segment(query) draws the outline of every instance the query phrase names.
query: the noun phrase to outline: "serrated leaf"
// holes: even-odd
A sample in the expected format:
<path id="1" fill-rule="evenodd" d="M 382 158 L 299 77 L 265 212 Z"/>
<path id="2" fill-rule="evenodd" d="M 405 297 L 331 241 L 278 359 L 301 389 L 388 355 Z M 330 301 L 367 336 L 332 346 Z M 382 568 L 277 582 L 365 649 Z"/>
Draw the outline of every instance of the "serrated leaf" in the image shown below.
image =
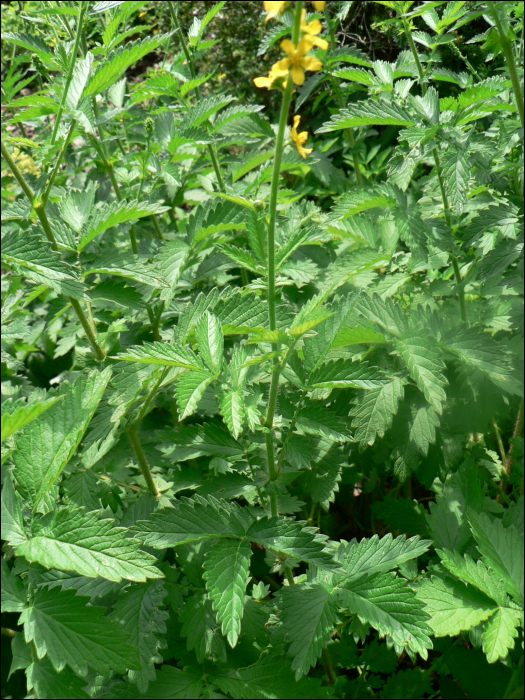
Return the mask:
<path id="1" fill-rule="evenodd" d="M 241 268 L 245 268 L 257 275 L 261 275 L 264 271 L 262 267 L 254 257 L 247 251 L 230 244 L 223 244 L 218 246 L 219 250 Z"/>
<path id="2" fill-rule="evenodd" d="M 74 673 L 68 668 L 64 669 L 58 674 L 49 659 L 45 658 L 40 660 L 36 659 L 30 659 L 31 663 L 26 668 L 27 689 L 36 693 L 36 697 L 48 697 L 67 698 L 73 700 L 88 700 L 90 696 L 84 689 L 86 686 L 86 681 Z M 26 648 L 29 650 L 29 644 Z"/>
<path id="3" fill-rule="evenodd" d="M 125 47 L 121 47 L 110 54 L 106 60 L 100 65 L 98 65 L 85 91 L 87 95 L 94 96 L 111 87 L 122 75 L 129 67 L 133 65 L 150 52 L 154 51 L 170 37 L 174 32 L 164 34 L 159 34 L 150 38 L 132 43 L 128 43 Z"/>
<path id="4" fill-rule="evenodd" d="M 244 399 L 244 394 L 242 389 L 228 389 L 224 391 L 220 397 L 219 406 L 221 414 L 230 432 L 236 439 L 241 435 L 243 427 L 246 410 Z"/>
<path id="5" fill-rule="evenodd" d="M 395 378 L 391 382 L 381 387 L 358 394 L 349 414 L 352 418 L 352 427 L 355 431 L 354 439 L 358 441 L 362 450 L 368 445 L 373 445 L 376 437 L 383 438 L 386 431 L 391 427 L 393 419 L 397 412 L 399 403 L 404 398 L 404 388 L 406 380 L 399 378 Z"/>
<path id="6" fill-rule="evenodd" d="M 375 389 L 390 383 L 390 378 L 383 374 L 379 368 L 371 367 L 364 363 L 355 363 L 351 360 L 341 359 L 339 360 L 329 361 L 319 367 L 311 376 L 308 385 L 310 389 L 323 388 L 338 388 Z"/>
<path id="7" fill-rule="evenodd" d="M 187 600 L 179 621 L 182 623 L 181 636 L 187 637 L 187 650 L 195 650 L 199 665 L 206 659 L 226 661 L 226 648 L 215 619 L 211 601 L 204 596 L 194 595 Z"/>
<path id="8" fill-rule="evenodd" d="M 293 586 L 285 587 L 280 591 L 278 605 L 282 615 L 282 632 L 285 642 L 289 645 L 287 655 L 292 658 L 292 671 L 295 671 L 295 681 L 299 681 L 315 665 L 323 650 L 329 641 L 337 621 L 336 614 L 336 603 L 329 590 L 320 585 L 312 584 L 306 584 L 299 586 Z"/>
<path id="9" fill-rule="evenodd" d="M 157 256 L 159 268 L 162 272 L 165 280 L 170 287 L 167 289 L 162 289 L 160 297 L 162 301 L 169 302 L 175 294 L 181 274 L 188 259 L 190 248 L 185 242 L 178 240 L 164 243 Z"/>
<path id="10" fill-rule="evenodd" d="M 193 371 L 184 373 L 177 382 L 175 392 L 180 420 L 183 420 L 194 413 L 201 398 L 205 390 L 214 380 L 214 376 L 205 370 L 199 369 Z"/>
<path id="11" fill-rule="evenodd" d="M 362 212 L 381 207 L 387 207 L 391 208 L 396 206 L 396 200 L 386 188 L 377 187 L 375 188 L 361 189 L 343 195 L 335 204 L 331 211 L 331 218 L 333 221 L 346 219 Z"/>
<path id="12" fill-rule="evenodd" d="M 494 601 L 500 606 L 504 606 L 508 605 L 508 599 L 504 585 L 492 570 L 488 569 L 482 558 L 476 562 L 466 554 L 462 557 L 459 553 L 448 550 L 436 550 L 440 557 L 443 565 L 454 575 L 459 578 L 464 582 L 473 585 Z"/>
<path id="13" fill-rule="evenodd" d="M 250 576 L 249 570 L 251 555 L 251 547 L 248 541 L 220 540 L 206 553 L 203 576 L 214 609 L 217 613 L 217 622 L 222 625 L 222 633 L 226 636 L 231 647 L 235 648 L 240 633 L 246 595 L 246 589 Z"/>
<path id="14" fill-rule="evenodd" d="M 190 370 L 203 370 L 204 368 L 202 364 L 190 348 L 181 345 L 169 344 L 158 341 L 145 343 L 142 345 L 130 347 L 124 352 L 119 354 L 116 359 L 127 362 L 135 362 L 145 364 L 157 365 L 167 367 L 179 367 Z"/>
<path id="15" fill-rule="evenodd" d="M 58 402 L 41 416 L 39 420 L 29 424 L 18 434 L 16 448 L 13 454 L 15 477 L 23 494 L 35 508 L 58 478 L 75 452 L 99 403 L 111 377 L 111 369 L 107 368 L 101 373 L 96 371 L 86 374 L 80 375 L 72 385 L 67 382 L 61 385 L 58 395 L 65 395 L 65 399 Z"/>
<path id="16" fill-rule="evenodd" d="M 202 99 L 195 105 L 190 108 L 183 118 L 182 126 L 182 130 L 200 125 L 207 121 L 211 116 L 236 99 L 235 97 L 231 96 L 220 95 L 214 96 Z"/>
<path id="17" fill-rule="evenodd" d="M 38 403 L 32 403 L 23 405 L 19 407 L 11 414 L 8 412 L 10 407 L 10 402 L 6 401 L 2 402 L 1 435 L 2 442 L 21 429 L 36 419 L 50 408 L 63 397 L 54 397 Z"/>
<path id="18" fill-rule="evenodd" d="M 86 676 L 89 667 L 98 669 L 101 674 L 109 675 L 112 671 L 123 674 L 129 669 L 139 668 L 136 651 L 126 642 L 127 634 L 105 616 L 106 608 L 88 605 L 90 598 L 77 596 L 74 591 L 42 587 L 34 592 L 32 603 L 20 616 L 20 624 L 24 624 L 24 629 L 26 642 L 34 642 L 38 658 L 48 657 L 58 673 L 68 664 L 79 675 Z"/>
<path id="19" fill-rule="evenodd" d="M 428 655 L 427 650 L 433 647 L 430 639 L 429 616 L 424 610 L 423 603 L 416 599 L 404 579 L 398 578 L 392 573 L 385 573 L 360 578 L 347 584 L 340 591 L 340 601 L 345 608 L 358 615 L 361 622 L 367 622 L 379 632 L 380 637 L 389 635 L 397 645 L 411 649 L 415 653 L 419 653 L 425 660 Z"/>
<path id="20" fill-rule="evenodd" d="M 437 413 L 441 415 L 446 397 L 443 387 L 448 383 L 443 373 L 445 365 L 441 358 L 441 354 L 435 343 L 428 334 L 423 333 L 419 329 L 403 333 L 403 336 L 395 341 L 395 346 L 397 351 L 403 359 L 412 378 Z"/>
<path id="21" fill-rule="evenodd" d="M 132 581 L 144 582 L 149 578 L 162 578 L 162 573 L 154 566 L 155 558 L 149 554 L 139 550 L 139 541 L 127 537 L 127 529 L 115 527 L 112 520 L 99 520 L 97 512 L 87 513 L 82 509 L 63 509 L 49 514 L 34 521 L 30 539 L 16 548 L 18 554 L 25 557 L 30 562 L 37 562 L 49 569 L 54 568 L 65 571 L 75 571 L 81 575 L 94 578 L 101 577 L 111 581 L 120 582 L 123 578 Z"/>
<path id="22" fill-rule="evenodd" d="M 504 660 L 508 655 L 509 651 L 515 647 L 515 640 L 518 636 L 518 627 L 522 622 L 522 612 L 518 610 L 510 608 L 501 608 L 485 623 L 482 638 L 483 650 L 487 657 L 488 663 L 494 663 L 500 659 Z"/>
<path id="23" fill-rule="evenodd" d="M 51 246 L 39 233 L 35 228 L 24 232 L 22 237 L 15 231 L 8 232 L 2 239 L 2 257 L 6 262 L 19 264 L 28 271 L 28 276 L 33 277 L 58 293 L 73 297 L 75 299 L 82 299 L 84 288 L 78 277 L 76 271 L 73 267 L 62 261 L 59 253 L 53 250 Z"/>
<path id="24" fill-rule="evenodd" d="M 115 202 L 108 206 L 102 207 L 96 211 L 92 219 L 86 227 L 78 246 L 79 253 L 98 236 L 111 227 L 133 220 L 157 214 L 165 213 L 170 208 L 163 206 L 157 202 L 139 202 L 136 200 L 127 201 L 123 200 L 120 202 Z"/>
<path id="25" fill-rule="evenodd" d="M 14 613 L 21 612 L 27 607 L 27 602 L 28 592 L 26 586 L 16 574 L 10 570 L 8 565 L 4 558 L 1 559 L 1 586 L 2 594 L 1 609 L 2 613 L 6 612 L 10 612 Z"/>
<path id="26" fill-rule="evenodd" d="M 336 559 L 340 564 L 345 573 L 343 580 L 349 579 L 354 580 L 391 570 L 404 563 L 424 554 L 431 546 L 431 540 L 421 540 L 418 536 L 407 539 L 404 535 L 394 538 L 390 533 L 380 539 L 377 534 L 370 538 L 364 538 L 358 543 L 354 540 L 350 543 L 342 542 L 337 550 Z"/>
<path id="27" fill-rule="evenodd" d="M 199 321 L 196 327 L 197 346 L 201 357 L 208 368 L 212 373 L 218 376 L 221 370 L 223 358 L 224 344 L 224 339 L 221 325 L 215 315 L 206 312 Z"/>
<path id="28" fill-rule="evenodd" d="M 445 154 L 442 160 L 442 171 L 445 188 L 451 206 L 460 213 L 467 202 L 467 198 L 469 186 L 470 167 L 466 153 L 462 150 L 451 150 Z"/>
<path id="29" fill-rule="evenodd" d="M 120 627 L 128 634 L 127 643 L 137 650 L 140 670 L 129 670 L 129 680 L 135 684 L 142 695 L 147 692 L 149 684 L 156 679 L 155 663 L 162 663 L 162 657 L 159 649 L 165 646 L 166 622 L 169 613 L 163 608 L 163 599 L 166 594 L 162 581 L 156 581 L 141 585 L 133 586 L 119 595 L 109 619 L 118 622 Z"/>
<path id="30" fill-rule="evenodd" d="M 505 528 L 499 518 L 492 519 L 484 513 L 476 513 L 472 507 L 467 510 L 472 533 L 476 540 L 478 548 L 486 563 L 502 578 L 509 593 L 523 606 L 524 597 L 524 538 L 513 525 Z"/>
<path id="31" fill-rule="evenodd" d="M 480 329 L 472 327 L 457 329 L 443 340 L 443 345 L 468 366 L 473 367 L 489 377 L 494 384 L 509 393 L 522 395 L 523 391 L 521 384 L 508 359 L 504 348 L 496 341 Z"/>
<path id="32" fill-rule="evenodd" d="M 378 102 L 360 102 L 355 105 L 350 105 L 347 109 L 342 109 L 320 128 L 316 130 L 316 133 L 325 133 L 358 126 L 377 125 L 412 126 L 416 125 L 416 120 L 404 109 L 392 103 L 381 100 Z"/>
<path id="33" fill-rule="evenodd" d="M 416 594 L 418 599 L 426 604 L 426 610 L 431 616 L 429 623 L 436 637 L 457 635 L 474 627 L 490 617 L 498 608 L 495 602 L 473 587 L 450 579 L 444 581 L 436 577 L 423 581 L 420 588 Z"/>
<path id="34" fill-rule="evenodd" d="M 350 441 L 352 437 L 349 429 L 345 422 L 334 413 L 323 407 L 317 406 L 310 406 L 300 410 L 297 416 L 296 422 L 296 426 L 303 431 L 320 437 L 324 437 L 334 441 L 343 443 Z"/>
<path id="35" fill-rule="evenodd" d="M 157 269 L 151 265 L 130 253 L 124 253 L 120 251 L 117 257 L 114 251 L 110 251 L 104 255 L 89 261 L 85 266 L 86 268 L 83 273 L 84 276 L 97 273 L 102 274 L 108 274 L 131 279 L 141 284 L 145 284 L 160 289 L 165 288 L 169 286 L 159 273 Z"/>

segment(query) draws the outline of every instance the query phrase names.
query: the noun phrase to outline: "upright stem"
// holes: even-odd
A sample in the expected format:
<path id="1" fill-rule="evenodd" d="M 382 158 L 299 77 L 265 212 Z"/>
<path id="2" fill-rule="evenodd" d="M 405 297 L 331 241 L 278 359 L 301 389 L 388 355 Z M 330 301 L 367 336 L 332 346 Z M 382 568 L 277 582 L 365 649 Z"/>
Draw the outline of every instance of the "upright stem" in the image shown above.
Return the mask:
<path id="1" fill-rule="evenodd" d="M 522 130 L 525 128 L 525 120 L 523 94 L 517 72 L 516 65 L 512 48 L 512 44 L 501 22 L 494 2 L 489 1 L 488 5 L 497 28 L 501 45 L 503 50 L 514 90 L 516 103 L 520 118 Z"/>
<path id="2" fill-rule="evenodd" d="M 437 147 L 434 147 L 433 153 L 443 204 L 445 219 L 449 227 L 452 228 L 452 218 L 450 204 L 446 192 L 442 175 L 442 171 Z M 410 46 L 413 57 L 417 67 L 422 94 L 426 95 L 427 87 L 424 81 L 424 71 L 406 19 L 402 19 L 403 27 Z M 462 281 L 458 262 L 456 256 L 451 256 L 452 260 L 452 264 L 458 288 L 458 297 L 462 321 L 466 324 L 467 320 L 466 303 L 463 289 L 460 286 Z"/>
<path id="3" fill-rule="evenodd" d="M 335 684 L 337 680 L 331 662 L 330 656 L 327 648 L 323 648 L 322 654 L 323 662 L 327 676 L 331 685 Z"/>
<path id="4" fill-rule="evenodd" d="M 58 247 L 55 239 L 46 213 L 44 204 L 41 202 L 37 202 L 35 195 L 10 155 L 4 143 L 2 141 L 1 148 L 2 155 L 6 161 L 29 201 L 33 207 L 41 223 L 47 238 L 54 250 L 58 252 Z M 78 301 L 68 296 L 68 299 L 76 313 L 89 341 L 94 354 L 98 362 L 105 360 L 105 354 L 98 344 L 96 334 L 91 327 Z"/>
<path id="5" fill-rule="evenodd" d="M 72 79 L 81 36 L 84 17 L 89 3 L 80 3 L 80 11 L 78 19 L 76 35 L 67 77 L 65 83 L 59 108 L 56 118 L 51 139 L 51 143 L 54 144 L 62 116 L 69 89 Z"/>
<path id="6" fill-rule="evenodd" d="M 178 31 L 183 51 L 189 66 L 192 79 L 195 79 L 196 76 L 193 57 L 188 49 L 182 29 L 178 20 L 177 13 L 173 6 L 174 3 L 170 1 L 168 3 L 173 23 L 177 31 Z M 216 175 L 220 190 L 224 193 L 226 189 L 224 181 L 221 173 L 220 166 L 214 146 L 212 144 L 208 144 L 208 150 L 214 170 Z M 200 101 L 200 92 L 197 86 L 194 91 L 198 101 Z"/>
<path id="7" fill-rule="evenodd" d="M 149 490 L 152 495 L 156 497 L 161 496 L 155 483 L 145 456 L 137 433 L 137 429 L 134 427 L 128 431 L 128 435 L 136 456 L 143 475 L 147 484 Z"/>
<path id="8" fill-rule="evenodd" d="M 293 87 L 291 72 L 289 72 L 283 98 L 276 142 L 271 184 L 269 209 L 267 269 L 269 322 L 270 330 L 276 330 L 275 260 L 275 230 L 277 213 L 276 209 L 285 132 Z M 275 459 L 273 439 L 273 423 L 281 366 L 277 357 L 274 357 L 271 383 L 266 422 L 267 433 L 265 437 L 270 481 L 275 481 L 277 474 L 275 466 Z M 296 4 L 295 11 L 292 41 L 296 46 L 299 41 L 301 13 L 303 3 L 299 0 Z M 272 515 L 277 515 L 277 499 L 275 494 L 270 494 L 271 510 Z M 272 344 L 272 352 L 277 353 L 278 348 L 277 344 Z"/>
<path id="9" fill-rule="evenodd" d="M 364 186 L 364 179 L 360 169 L 360 163 L 358 155 L 353 150 L 355 147 L 355 140 L 352 128 L 349 128 L 344 131 L 351 149 L 357 182 L 359 186 Z M 335 29 L 332 20 L 330 19 L 327 7 L 325 7 L 324 13 L 326 23 L 329 29 L 330 35 L 330 41 L 332 53 L 335 49 Z M 337 98 L 337 100 L 341 109 L 345 108 L 344 98 L 341 93 L 339 85 L 334 77 L 330 75 L 330 81 Z"/>

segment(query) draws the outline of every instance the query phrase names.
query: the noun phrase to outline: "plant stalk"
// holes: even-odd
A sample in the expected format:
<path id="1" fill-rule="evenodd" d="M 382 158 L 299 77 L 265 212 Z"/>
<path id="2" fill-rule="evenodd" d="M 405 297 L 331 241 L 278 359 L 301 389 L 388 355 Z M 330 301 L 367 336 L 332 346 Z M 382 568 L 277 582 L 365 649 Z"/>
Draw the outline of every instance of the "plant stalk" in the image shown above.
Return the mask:
<path id="1" fill-rule="evenodd" d="M 54 250 L 58 252 L 58 247 L 55 239 L 46 213 L 44 204 L 41 202 L 37 202 L 36 197 L 9 153 L 4 143 L 2 141 L 1 148 L 2 155 L 10 168 L 36 213 L 41 223 L 47 238 Z M 96 359 L 100 362 L 104 360 L 105 354 L 98 344 L 96 334 L 93 330 L 78 301 L 70 297 L 67 298 L 75 311 L 80 322 L 83 327 Z"/>
<path id="2" fill-rule="evenodd" d="M 282 102 L 275 151 L 272 175 L 269 209 L 268 240 L 267 258 L 268 304 L 270 330 L 276 330 L 275 260 L 275 232 L 277 213 L 277 203 L 284 139 L 293 88 L 292 76 L 290 70 L 287 80 Z M 281 366 L 277 357 L 274 357 L 270 391 L 265 425 L 268 432 L 265 437 L 270 481 L 275 481 L 277 474 L 275 466 L 275 459 L 273 439 L 273 420 L 276 402 Z M 295 8 L 292 42 L 297 45 L 299 41 L 301 13 L 303 2 L 298 1 Z M 277 515 L 277 499 L 275 494 L 270 494 L 271 511 L 272 515 Z M 272 343 L 272 352 L 277 354 L 278 348 L 277 343 Z"/>
<path id="3" fill-rule="evenodd" d="M 500 41 L 510 75 L 514 91 L 516 103 L 520 119 L 522 130 L 525 128 L 525 123 L 524 100 L 518 75 L 511 42 L 501 22 L 494 2 L 489 1 L 488 5 L 497 28 Z M 521 137 L 523 140 L 523 131 Z"/>
<path id="4" fill-rule="evenodd" d="M 137 429 L 133 427 L 128 431 L 128 435 L 136 456 L 137 460 L 150 492 L 154 497 L 158 498 L 160 494 L 152 476 L 148 463 L 145 456 L 138 436 Z"/>
<path id="5" fill-rule="evenodd" d="M 173 23 L 179 35 L 183 51 L 189 66 L 192 79 L 195 79 L 196 75 L 193 57 L 189 50 L 180 24 L 178 20 L 177 13 L 172 5 L 174 4 L 171 0 L 168 4 Z M 220 190 L 224 192 L 226 191 L 225 184 L 221 173 L 220 166 L 214 146 L 212 144 L 208 144 L 208 150 L 210 157 Z M 200 92 L 197 86 L 194 91 L 198 101 L 200 101 Z"/>
<path id="6" fill-rule="evenodd" d="M 55 121 L 51 139 L 51 144 L 54 145 L 66 102 L 67 96 L 72 79 L 82 32 L 84 17 L 88 7 L 88 3 L 80 3 L 80 11 L 78 19 L 76 35 L 67 77 L 65 83 L 59 108 Z"/>

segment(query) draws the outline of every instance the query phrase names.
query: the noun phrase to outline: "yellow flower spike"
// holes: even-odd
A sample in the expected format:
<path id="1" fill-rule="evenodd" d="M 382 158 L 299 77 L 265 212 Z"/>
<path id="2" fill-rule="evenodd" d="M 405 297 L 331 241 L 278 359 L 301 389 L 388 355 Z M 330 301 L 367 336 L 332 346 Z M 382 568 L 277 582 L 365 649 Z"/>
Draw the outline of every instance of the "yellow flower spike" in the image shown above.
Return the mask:
<path id="1" fill-rule="evenodd" d="M 307 24 L 306 19 L 306 10 L 302 10 L 301 15 L 301 21 L 300 28 L 302 32 L 309 35 L 313 40 L 314 44 L 323 50 L 327 50 L 330 44 L 325 40 L 318 37 L 316 35 L 320 34 L 323 28 L 321 22 L 318 20 L 314 20 Z"/>
<path id="2" fill-rule="evenodd" d="M 291 68 L 293 82 L 297 85 L 302 85 L 305 80 L 304 70 L 317 71 L 321 69 L 323 64 L 320 60 L 314 57 L 305 56 L 314 47 L 314 38 L 307 33 L 301 40 L 297 47 L 289 40 L 285 40 L 281 43 L 281 47 L 289 57 L 283 59 L 274 65 L 274 68 L 279 71 L 287 71 Z"/>
<path id="3" fill-rule="evenodd" d="M 324 10 L 326 6 L 326 1 L 313 1 L 313 3 L 315 10 L 320 11 L 324 11 Z"/>
<path id="4" fill-rule="evenodd" d="M 300 122 L 301 117 L 298 115 L 294 117 L 294 123 L 291 132 L 291 137 L 295 144 L 298 152 L 306 160 L 307 155 L 313 152 L 313 149 L 305 149 L 304 146 L 309 136 L 308 132 L 297 133 L 297 128 Z"/>
<path id="5" fill-rule="evenodd" d="M 270 1 L 264 0 L 264 9 L 268 14 L 265 20 L 267 22 L 272 19 L 280 15 L 286 7 L 290 4 L 289 1 Z"/>

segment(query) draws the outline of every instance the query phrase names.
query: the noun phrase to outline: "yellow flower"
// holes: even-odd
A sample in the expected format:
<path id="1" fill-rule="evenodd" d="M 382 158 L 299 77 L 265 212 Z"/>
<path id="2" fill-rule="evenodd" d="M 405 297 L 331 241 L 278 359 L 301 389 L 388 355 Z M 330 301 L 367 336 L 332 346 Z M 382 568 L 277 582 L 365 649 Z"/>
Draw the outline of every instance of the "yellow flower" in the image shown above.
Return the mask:
<path id="1" fill-rule="evenodd" d="M 313 1 L 313 4 L 315 8 L 315 10 L 320 11 L 324 11 L 326 5 L 326 1 Z"/>
<path id="2" fill-rule="evenodd" d="M 323 64 L 319 59 L 305 55 L 314 47 L 314 41 L 313 37 L 307 34 L 302 38 L 297 47 L 289 40 L 284 40 L 281 44 L 281 48 L 290 56 L 276 63 L 272 69 L 275 68 L 279 71 L 288 71 L 291 67 L 293 82 L 297 85 L 302 85 L 305 80 L 304 69 L 311 71 L 317 71 L 321 69 Z"/>
<path id="3" fill-rule="evenodd" d="M 309 135 L 307 131 L 297 134 L 297 128 L 300 122 L 301 116 L 294 116 L 294 124 L 291 131 L 291 137 L 295 144 L 298 152 L 305 160 L 308 154 L 312 153 L 313 149 L 305 149 L 304 147 Z"/>
<path id="4" fill-rule="evenodd" d="M 254 79 L 254 83 L 257 87 L 262 88 L 266 88 L 271 89 L 276 81 L 280 78 L 288 74 L 288 69 L 284 70 L 277 70 L 277 64 L 273 65 L 267 77 L 259 77 Z M 286 87 L 286 80 L 284 87 Z"/>
<path id="5" fill-rule="evenodd" d="M 300 28 L 303 33 L 307 34 L 312 37 L 314 44 L 323 50 L 328 50 L 329 43 L 325 40 L 317 37 L 316 35 L 320 34 L 323 28 L 321 22 L 318 20 L 314 20 L 307 24 L 306 21 L 306 10 L 302 10 L 301 17 L 301 21 Z"/>
<path id="6" fill-rule="evenodd" d="M 264 0 L 264 9 L 268 14 L 265 20 L 266 23 L 271 19 L 276 17 L 289 5 L 289 1 L 268 1 Z"/>

